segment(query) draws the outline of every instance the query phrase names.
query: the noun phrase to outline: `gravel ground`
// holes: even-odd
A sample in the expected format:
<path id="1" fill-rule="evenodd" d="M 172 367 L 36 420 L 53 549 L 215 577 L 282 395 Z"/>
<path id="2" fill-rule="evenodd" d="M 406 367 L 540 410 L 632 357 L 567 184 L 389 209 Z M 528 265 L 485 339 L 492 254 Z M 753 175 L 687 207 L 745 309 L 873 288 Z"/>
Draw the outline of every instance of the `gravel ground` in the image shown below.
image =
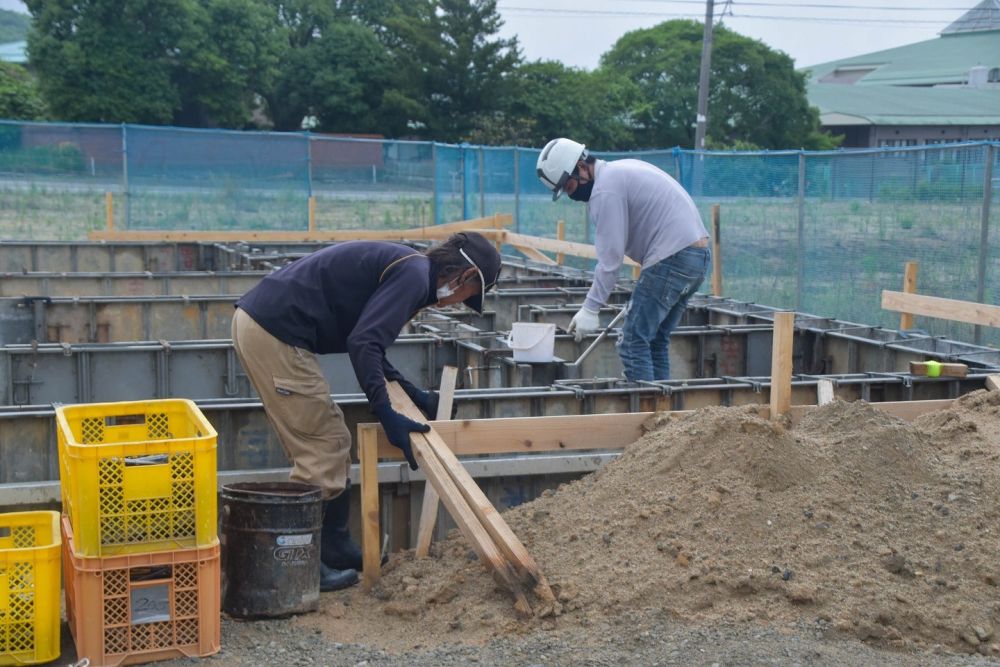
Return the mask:
<path id="1" fill-rule="evenodd" d="M 752 665 L 796 665 L 963 666 L 999 664 L 982 655 L 957 655 L 940 652 L 887 651 L 852 640 L 824 639 L 825 631 L 818 627 L 775 628 L 743 624 L 703 627 L 665 621 L 644 622 L 637 619 L 619 619 L 619 624 L 590 628 L 556 629 L 520 637 L 509 637 L 478 646 L 447 645 L 395 654 L 370 646 L 340 643 L 314 629 L 306 629 L 298 619 L 246 622 L 223 619 L 223 651 L 206 661 L 213 666 L 271 665 L 376 667 L 381 666 L 432 667 L 475 664 L 532 667 L 536 666 L 701 665 L 708 667 Z M 163 667 L 177 667 L 194 664 L 198 660 L 176 660 L 162 663 Z"/>

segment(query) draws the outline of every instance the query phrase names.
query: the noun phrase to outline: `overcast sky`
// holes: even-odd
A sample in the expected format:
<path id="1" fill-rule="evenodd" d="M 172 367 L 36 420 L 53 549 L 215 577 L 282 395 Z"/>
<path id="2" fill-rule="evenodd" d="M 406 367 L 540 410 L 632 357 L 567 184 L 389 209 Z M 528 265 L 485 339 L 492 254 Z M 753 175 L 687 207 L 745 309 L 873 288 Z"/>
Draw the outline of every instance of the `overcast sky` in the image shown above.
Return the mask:
<path id="1" fill-rule="evenodd" d="M 723 22 L 729 28 L 789 54 L 801 67 L 933 38 L 952 21 L 977 4 L 979 0 L 758 0 L 734 1 L 716 0 L 716 17 L 725 10 Z M 704 18 L 705 0 L 499 0 L 498 6 L 505 23 L 502 34 L 508 36 L 517 35 L 524 55 L 528 60 L 543 59 L 560 61 L 570 66 L 591 69 L 597 65 L 600 55 L 627 31 L 648 27 L 673 18 Z M 0 8 L 26 12 L 20 0 L 0 0 Z"/>

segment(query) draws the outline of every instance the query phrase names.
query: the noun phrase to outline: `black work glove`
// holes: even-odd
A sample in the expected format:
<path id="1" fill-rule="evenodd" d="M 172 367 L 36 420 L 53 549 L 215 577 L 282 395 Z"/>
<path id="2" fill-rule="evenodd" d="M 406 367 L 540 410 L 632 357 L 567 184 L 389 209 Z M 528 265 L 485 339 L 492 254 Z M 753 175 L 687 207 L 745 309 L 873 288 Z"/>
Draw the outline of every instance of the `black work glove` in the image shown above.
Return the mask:
<path id="1" fill-rule="evenodd" d="M 417 470 L 418 466 L 413 454 L 410 441 L 410 432 L 426 433 L 430 431 L 430 426 L 415 421 L 393 410 L 391 406 L 385 405 L 374 411 L 384 429 L 391 444 L 398 448 L 402 451 L 412 470 Z"/>
<path id="2" fill-rule="evenodd" d="M 410 399 L 423 413 L 428 420 L 435 420 L 437 417 L 437 411 L 439 400 L 437 393 L 420 389 L 404 378 L 400 378 L 396 380 Z"/>
<path id="3" fill-rule="evenodd" d="M 438 392 L 419 389 L 414 385 L 405 379 L 398 379 L 397 381 L 411 400 L 424 414 L 428 420 L 436 420 L 438 411 L 440 397 Z M 454 419 L 457 413 L 457 406 L 453 401 L 450 418 Z"/>

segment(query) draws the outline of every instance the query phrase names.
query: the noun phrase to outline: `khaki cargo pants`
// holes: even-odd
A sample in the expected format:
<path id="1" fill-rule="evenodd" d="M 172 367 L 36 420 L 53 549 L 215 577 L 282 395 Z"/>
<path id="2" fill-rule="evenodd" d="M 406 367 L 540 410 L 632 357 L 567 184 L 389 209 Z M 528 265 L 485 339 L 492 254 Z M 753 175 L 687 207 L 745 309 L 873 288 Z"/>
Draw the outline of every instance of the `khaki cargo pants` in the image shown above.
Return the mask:
<path id="1" fill-rule="evenodd" d="M 232 335 L 235 351 L 248 377 L 260 396 L 267 416 L 292 464 L 290 481 L 312 484 L 321 487 L 324 500 L 335 497 L 345 489 L 349 472 L 351 436 L 345 424 L 342 411 L 330 398 L 330 390 L 314 353 L 280 342 L 259 325 L 243 309 L 236 309 L 232 322 Z"/>

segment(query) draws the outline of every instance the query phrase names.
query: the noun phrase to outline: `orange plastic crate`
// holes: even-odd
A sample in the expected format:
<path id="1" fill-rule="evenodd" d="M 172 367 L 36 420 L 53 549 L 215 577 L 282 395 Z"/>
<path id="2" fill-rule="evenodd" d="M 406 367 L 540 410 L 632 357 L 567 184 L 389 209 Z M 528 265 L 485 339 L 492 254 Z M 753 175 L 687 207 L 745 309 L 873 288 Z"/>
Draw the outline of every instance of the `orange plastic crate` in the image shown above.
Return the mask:
<path id="1" fill-rule="evenodd" d="M 219 652 L 221 633 L 220 604 L 220 548 L 218 540 L 208 547 L 97 558 L 79 558 L 74 551 L 71 525 L 65 514 L 61 520 L 63 543 L 62 555 L 64 571 L 67 621 L 76 646 L 78 658 L 88 658 L 92 667 L 127 665 L 183 657 L 203 657 Z"/>

